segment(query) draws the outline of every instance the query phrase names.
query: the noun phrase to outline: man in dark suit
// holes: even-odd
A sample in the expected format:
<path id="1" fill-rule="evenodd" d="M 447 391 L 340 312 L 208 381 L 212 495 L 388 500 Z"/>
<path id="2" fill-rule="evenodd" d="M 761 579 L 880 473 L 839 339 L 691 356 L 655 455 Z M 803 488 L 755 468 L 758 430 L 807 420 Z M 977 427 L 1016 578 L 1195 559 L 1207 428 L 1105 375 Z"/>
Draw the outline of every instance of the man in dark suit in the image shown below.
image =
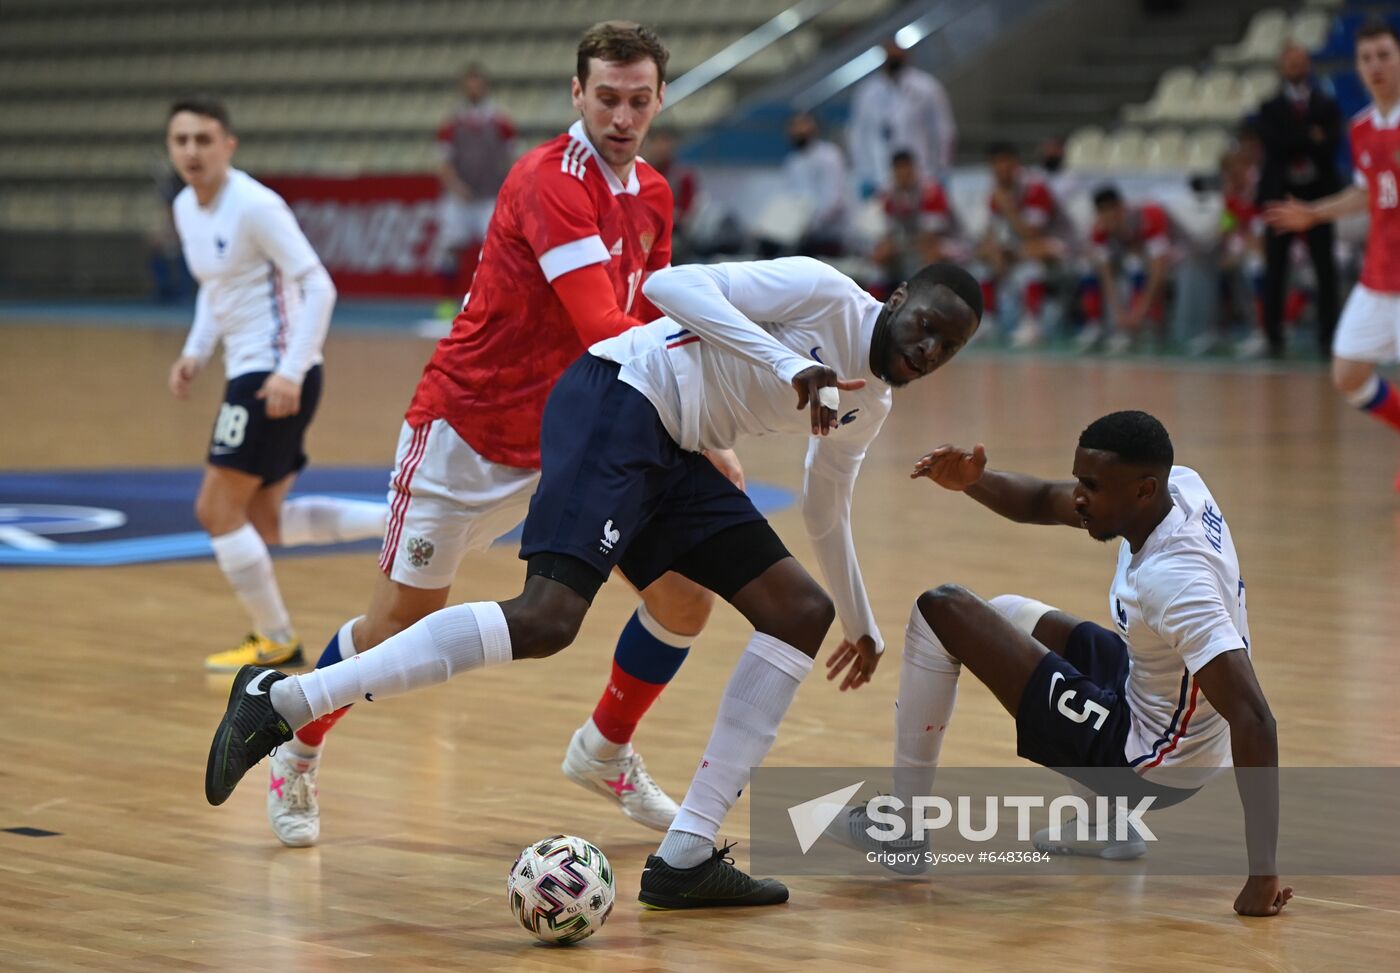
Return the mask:
<path id="1" fill-rule="evenodd" d="M 1341 184 L 1335 161 L 1342 136 L 1342 119 L 1338 102 L 1313 82 L 1309 53 L 1299 45 L 1290 44 L 1280 55 L 1279 67 L 1282 83 L 1279 93 L 1261 106 L 1256 125 L 1264 150 L 1259 186 L 1259 205 L 1290 197 L 1312 201 L 1340 190 Z M 1339 297 L 1334 249 L 1335 233 L 1332 223 L 1317 225 L 1304 233 L 1316 273 L 1319 350 L 1324 358 L 1328 358 L 1338 315 Z M 1264 324 L 1272 355 L 1281 356 L 1284 347 L 1282 323 L 1289 253 L 1294 235 L 1268 229 L 1265 242 Z"/>

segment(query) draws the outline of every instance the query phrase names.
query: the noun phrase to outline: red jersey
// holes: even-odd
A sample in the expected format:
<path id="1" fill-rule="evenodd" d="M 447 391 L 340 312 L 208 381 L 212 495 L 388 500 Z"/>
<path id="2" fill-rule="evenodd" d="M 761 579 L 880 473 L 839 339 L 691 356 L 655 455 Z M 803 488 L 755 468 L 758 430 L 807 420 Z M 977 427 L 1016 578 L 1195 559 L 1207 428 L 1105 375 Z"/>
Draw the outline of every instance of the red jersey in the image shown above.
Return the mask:
<path id="1" fill-rule="evenodd" d="M 539 468 L 539 434 L 546 397 L 563 371 L 587 349 L 550 282 L 585 265 L 604 264 L 623 312 L 646 321 L 659 316 L 639 293 L 644 275 L 670 263 L 673 198 L 665 179 L 638 158 L 627 185 L 622 183 L 588 141 L 580 121 L 568 132 L 526 153 L 512 167 L 501 190 L 466 304 L 428 363 L 405 418 L 414 426 L 442 418 L 486 460 L 519 468 Z"/>
<path id="2" fill-rule="evenodd" d="M 952 214 L 946 195 L 941 185 L 935 182 L 929 182 L 910 189 L 891 188 L 883 194 L 883 205 L 888 230 L 892 234 L 912 239 L 920 233 L 947 234 L 952 230 Z"/>
<path id="3" fill-rule="evenodd" d="M 1021 218 L 1028 226 L 1044 231 L 1049 231 L 1055 216 L 1056 206 L 1054 198 L 1047 184 L 1037 179 L 1026 179 L 1017 186 L 1015 197 L 1018 212 Z M 989 199 L 990 221 L 989 225 L 997 241 L 1004 247 L 1013 248 L 1019 245 L 1019 238 L 1009 222 L 998 210 L 994 193 Z"/>
<path id="4" fill-rule="evenodd" d="M 1111 236 L 1096 220 L 1091 237 L 1095 259 L 1110 263 L 1120 262 L 1124 256 L 1131 255 L 1152 260 L 1170 252 L 1172 248 L 1171 222 L 1165 210 L 1158 204 L 1147 203 L 1129 210 L 1122 233 Z"/>
<path id="5" fill-rule="evenodd" d="M 457 176 L 477 197 L 489 197 L 497 194 L 509 169 L 509 162 L 517 132 L 509 118 L 488 101 L 478 105 L 462 104 L 445 120 L 435 135 L 440 159 L 451 165 Z"/>
<path id="6" fill-rule="evenodd" d="M 1383 118 L 1374 106 L 1356 115 L 1351 124 L 1351 146 L 1356 184 L 1368 190 L 1370 222 L 1360 282 L 1371 290 L 1387 293 L 1400 293 L 1400 192 L 1396 189 L 1400 176 L 1400 107 L 1395 108 L 1388 118 Z"/>

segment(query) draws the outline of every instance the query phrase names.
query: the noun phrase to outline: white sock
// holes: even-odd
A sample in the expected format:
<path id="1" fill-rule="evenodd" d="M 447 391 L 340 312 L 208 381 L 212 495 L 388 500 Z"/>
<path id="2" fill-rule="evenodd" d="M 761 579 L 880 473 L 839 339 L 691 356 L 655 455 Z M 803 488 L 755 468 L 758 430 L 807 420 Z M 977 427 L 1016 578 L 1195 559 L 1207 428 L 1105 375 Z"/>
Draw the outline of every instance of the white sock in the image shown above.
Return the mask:
<path id="1" fill-rule="evenodd" d="M 671 867 L 689 868 L 705 860 L 723 820 L 748 782 L 752 768 L 762 763 L 776 738 L 777 730 L 802 681 L 812 668 L 813 660 L 795 648 L 771 636 L 756 632 L 737 664 L 722 697 L 711 738 L 671 830 L 698 836 L 707 842 L 683 842 L 691 847 L 682 851 L 675 848 L 677 842 L 663 843 L 663 851 L 658 851 Z"/>
<path id="2" fill-rule="evenodd" d="M 304 773 L 318 765 L 323 745 L 309 745 L 294 736 L 291 740 L 283 744 L 279 748 L 294 766 L 298 772 Z"/>
<path id="3" fill-rule="evenodd" d="M 580 729 L 581 744 L 586 754 L 593 759 L 599 761 L 609 761 L 630 753 L 633 745 L 629 742 L 618 744 L 605 737 L 591 716 Z"/>
<path id="4" fill-rule="evenodd" d="M 382 537 L 388 512 L 387 504 L 322 496 L 303 496 L 284 501 L 280 511 L 281 542 L 286 546 L 313 545 Z"/>
<path id="5" fill-rule="evenodd" d="M 218 565 L 251 617 L 254 630 L 272 641 L 283 643 L 291 641 L 294 636 L 289 617 L 278 588 L 270 555 L 264 542 L 252 524 L 246 524 L 232 532 L 211 538 L 211 545 Z"/>
<path id="6" fill-rule="evenodd" d="M 470 669 L 511 661 L 510 634 L 499 603 L 485 602 L 451 606 L 431 614 L 373 648 L 326 668 L 278 681 L 270 691 L 272 706 L 296 728 L 353 702 L 375 701 L 441 682 Z M 297 696 L 302 696 L 306 710 L 298 706 Z"/>
<path id="7" fill-rule="evenodd" d="M 909 806 L 912 797 L 929 793 L 945 735 L 955 705 L 961 663 L 947 653 L 916 604 L 907 627 L 897 696 L 894 761 L 894 794 Z"/>

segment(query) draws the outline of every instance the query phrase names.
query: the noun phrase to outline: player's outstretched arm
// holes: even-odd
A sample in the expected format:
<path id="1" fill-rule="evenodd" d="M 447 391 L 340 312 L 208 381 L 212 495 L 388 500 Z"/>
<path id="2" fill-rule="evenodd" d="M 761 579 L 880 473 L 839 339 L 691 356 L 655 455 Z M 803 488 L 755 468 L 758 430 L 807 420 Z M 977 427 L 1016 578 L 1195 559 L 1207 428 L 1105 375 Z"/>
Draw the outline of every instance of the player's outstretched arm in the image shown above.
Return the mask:
<path id="1" fill-rule="evenodd" d="M 1019 523 L 1068 526 L 1082 528 L 1082 521 L 1075 511 L 1073 496 L 1075 484 L 1071 481 L 1048 481 L 1024 474 L 986 469 L 986 449 L 980 442 L 970 451 L 951 445 L 940 446 L 916 462 L 911 478 L 925 477 L 947 489 L 962 492 L 1002 516 Z"/>
<path id="2" fill-rule="evenodd" d="M 1293 895 L 1291 887 L 1283 886 L 1277 873 L 1276 854 L 1279 813 L 1276 724 L 1254 672 L 1247 652 L 1243 648 L 1219 654 L 1196 673 L 1196 681 L 1208 700 L 1229 724 L 1235 773 L 1245 817 L 1246 841 L 1250 873 L 1233 906 L 1239 915 L 1264 917 L 1278 914 Z"/>
<path id="3" fill-rule="evenodd" d="M 1277 232 L 1303 232 L 1318 224 L 1330 222 L 1366 212 L 1369 201 L 1368 189 L 1354 185 L 1332 195 L 1312 202 L 1305 202 L 1292 198 L 1271 203 L 1265 208 L 1264 221 Z"/>

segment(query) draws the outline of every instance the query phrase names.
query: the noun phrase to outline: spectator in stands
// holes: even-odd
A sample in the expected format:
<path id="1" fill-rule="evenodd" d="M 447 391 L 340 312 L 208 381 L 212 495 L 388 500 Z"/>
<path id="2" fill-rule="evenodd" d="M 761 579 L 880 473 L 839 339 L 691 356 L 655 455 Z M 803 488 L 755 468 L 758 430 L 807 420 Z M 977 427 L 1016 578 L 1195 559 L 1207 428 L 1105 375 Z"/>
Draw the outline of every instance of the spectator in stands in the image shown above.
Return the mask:
<path id="1" fill-rule="evenodd" d="M 1080 345 L 1086 350 L 1095 346 L 1103 330 L 1104 313 L 1114 329 L 1107 342 L 1107 350 L 1112 353 L 1131 351 L 1149 322 L 1160 340 L 1163 336 L 1164 300 L 1168 274 L 1174 253 L 1172 224 L 1164 208 L 1152 202 L 1129 207 L 1116 187 L 1105 184 L 1093 194 L 1095 218 L 1091 239 L 1095 278 L 1084 294 L 1086 322 Z"/>
<path id="2" fill-rule="evenodd" d="M 786 191 L 803 205 L 806 214 L 804 228 L 795 247 L 796 253 L 812 256 L 840 256 L 844 251 L 850 213 L 847 166 L 840 149 L 833 143 L 821 138 L 816 118 L 806 113 L 798 113 L 789 120 L 787 134 L 792 150 L 784 161 L 783 176 Z M 761 244 L 763 251 L 770 256 L 782 249 Z"/>
<path id="3" fill-rule="evenodd" d="M 440 214 L 439 265 L 450 293 L 459 294 L 466 291 L 499 191 L 516 153 L 516 131 L 510 119 L 491 101 L 489 81 L 478 67 L 468 67 L 461 78 L 461 97 L 436 134 L 440 160 L 439 172 L 444 191 Z"/>
<path id="4" fill-rule="evenodd" d="M 672 191 L 675 207 L 674 211 L 672 256 L 675 263 L 687 262 L 693 253 L 688 233 L 690 220 L 695 211 L 699 188 L 698 178 L 694 170 L 676 159 L 676 136 L 670 129 L 653 128 L 648 137 L 645 153 L 645 161 L 666 179 Z"/>
<path id="5" fill-rule="evenodd" d="M 955 222 L 945 191 L 939 183 L 921 176 L 912 153 L 901 149 L 892 157 L 890 185 L 881 198 L 885 224 L 884 234 L 871 255 L 884 273 L 884 283 L 890 291 L 911 277 L 918 269 L 932 263 L 956 258 L 952 244 Z"/>
<path id="6" fill-rule="evenodd" d="M 881 69 L 862 82 L 854 94 L 848 136 L 852 162 L 864 199 L 888 184 L 888 164 L 894 153 L 901 150 L 912 152 L 922 178 L 945 183 L 952 165 L 957 132 L 954 117 L 945 89 L 932 75 L 908 64 L 908 53 L 892 39 L 884 42 L 885 61 Z"/>
<path id="7" fill-rule="evenodd" d="M 1342 117 L 1337 101 L 1313 83 L 1309 54 L 1302 47 L 1292 43 L 1280 54 L 1279 69 L 1283 81 L 1279 93 L 1261 106 L 1256 125 L 1264 150 L 1258 197 L 1259 204 L 1291 198 L 1312 201 L 1336 192 L 1343 188 L 1335 164 L 1342 134 Z M 1335 232 L 1332 223 L 1320 223 L 1304 233 L 1316 274 L 1317 290 L 1318 348 L 1325 359 L 1329 356 L 1340 303 L 1334 250 Z M 1283 322 L 1287 277 L 1294 234 L 1268 229 L 1265 236 L 1266 266 L 1262 317 L 1271 355 L 1280 356 L 1284 349 Z"/>
<path id="8" fill-rule="evenodd" d="M 1267 350 L 1267 342 L 1261 327 L 1258 307 L 1262 296 L 1264 264 L 1262 215 L 1257 204 L 1257 173 L 1245 151 L 1237 147 L 1223 154 L 1220 165 L 1222 203 L 1218 247 L 1223 318 L 1228 330 L 1235 324 L 1245 321 L 1247 336 L 1237 350 L 1241 357 L 1257 357 Z"/>
<path id="9" fill-rule="evenodd" d="M 1063 255 L 1063 244 L 1049 232 L 1056 219 L 1056 202 L 1045 182 L 1027 175 L 1020 162 L 1016 147 L 1006 142 L 992 146 L 990 154 L 992 185 L 989 201 L 990 214 L 986 230 L 976 249 L 977 269 L 984 290 L 984 307 L 992 314 L 1002 311 L 1004 291 L 1012 288 L 1020 297 L 1020 320 L 1012 335 L 1012 347 L 1032 347 L 1043 338 L 1042 320 L 1047 278 L 1052 264 Z"/>

